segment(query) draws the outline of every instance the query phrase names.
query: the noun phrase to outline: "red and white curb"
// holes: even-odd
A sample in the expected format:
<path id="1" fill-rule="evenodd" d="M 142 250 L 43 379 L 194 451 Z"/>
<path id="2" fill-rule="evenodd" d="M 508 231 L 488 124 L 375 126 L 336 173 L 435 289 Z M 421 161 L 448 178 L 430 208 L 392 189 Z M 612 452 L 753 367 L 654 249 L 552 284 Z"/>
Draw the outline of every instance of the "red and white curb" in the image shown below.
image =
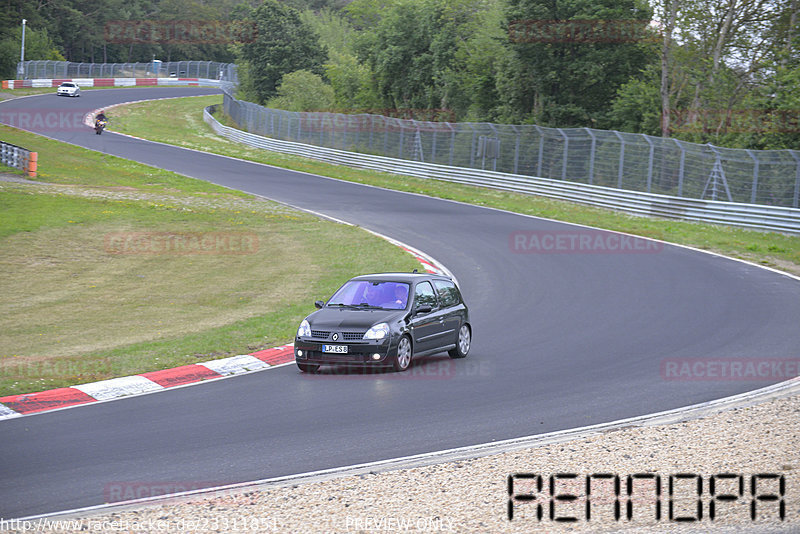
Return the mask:
<path id="1" fill-rule="evenodd" d="M 122 377 L 41 392 L 0 397 L 0 421 L 21 416 L 49 411 L 84 404 L 112 400 L 129 396 L 155 392 L 171 387 L 188 385 L 276 367 L 294 361 L 293 343 L 282 346 L 251 353 L 163 370 L 148 372 L 137 375 Z M 416 258 L 427 272 L 450 275 L 448 270 L 435 259 L 416 249 L 386 236 L 372 232 L 406 251 Z"/>
<path id="2" fill-rule="evenodd" d="M 163 370 L 122 377 L 41 392 L 0 397 L 0 420 L 88 403 L 111 400 L 128 396 L 159 391 L 167 388 L 192 384 L 275 367 L 294 361 L 293 343 L 245 355 L 241 355 Z"/>

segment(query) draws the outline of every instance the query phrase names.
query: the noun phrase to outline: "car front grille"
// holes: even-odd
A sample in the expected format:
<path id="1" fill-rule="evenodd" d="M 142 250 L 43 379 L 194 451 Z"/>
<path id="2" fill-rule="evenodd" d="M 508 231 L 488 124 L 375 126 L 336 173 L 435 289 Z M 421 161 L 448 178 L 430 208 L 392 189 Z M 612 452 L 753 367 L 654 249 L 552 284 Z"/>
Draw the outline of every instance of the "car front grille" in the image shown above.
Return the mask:
<path id="1" fill-rule="evenodd" d="M 359 340 L 363 339 L 365 332 L 345 332 L 342 334 L 344 340 Z"/>
<path id="2" fill-rule="evenodd" d="M 344 341 L 359 341 L 363 339 L 365 332 L 341 332 L 341 339 Z M 330 331 L 311 330 L 311 336 L 314 338 L 325 339 L 329 339 L 332 332 Z"/>

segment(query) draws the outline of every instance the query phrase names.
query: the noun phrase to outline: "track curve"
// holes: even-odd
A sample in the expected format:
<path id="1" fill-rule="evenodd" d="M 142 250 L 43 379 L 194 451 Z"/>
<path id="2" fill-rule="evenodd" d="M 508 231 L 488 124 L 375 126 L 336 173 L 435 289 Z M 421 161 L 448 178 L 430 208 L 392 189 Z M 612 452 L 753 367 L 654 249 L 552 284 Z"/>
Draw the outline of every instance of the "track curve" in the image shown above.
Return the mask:
<path id="1" fill-rule="evenodd" d="M 579 227 L 469 205 L 349 183 L 157 144 L 109 133 L 96 137 L 88 127 L 85 131 L 41 131 L 44 135 L 259 195 L 348 221 L 398 239 L 437 258 L 457 276 L 475 322 L 471 356 L 437 379 L 415 376 L 304 377 L 292 366 L 181 389 L 0 422 L 0 518 L 20 517 L 101 504 L 110 484 L 176 482 L 200 487 L 275 477 L 594 424 L 690 405 L 766 386 L 766 381 L 675 381 L 662 379 L 660 364 L 666 358 L 797 358 L 800 340 L 800 282 L 751 265 L 666 244 L 658 253 L 614 254 L 516 254 L 508 244 L 515 231 L 556 233 L 581 231 Z M 86 111 L 132 100 L 214 93 L 212 89 L 86 90 L 80 99 L 62 99 L 49 95 L 0 102 L 0 111 L 51 108 Z M 419 370 L 435 372 L 446 355 L 419 361 Z"/>

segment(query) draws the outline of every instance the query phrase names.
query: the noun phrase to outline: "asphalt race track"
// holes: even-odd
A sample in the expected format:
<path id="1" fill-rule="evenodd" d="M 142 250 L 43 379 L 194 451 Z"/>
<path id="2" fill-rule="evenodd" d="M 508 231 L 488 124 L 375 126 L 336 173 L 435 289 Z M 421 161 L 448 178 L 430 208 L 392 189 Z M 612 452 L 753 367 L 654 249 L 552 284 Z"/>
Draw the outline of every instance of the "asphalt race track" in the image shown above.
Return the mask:
<path id="1" fill-rule="evenodd" d="M 374 188 L 150 143 L 107 132 L 97 137 L 90 128 L 62 130 L 44 127 L 41 133 L 61 140 L 160 167 L 343 219 L 396 238 L 433 256 L 448 267 L 459 280 L 473 319 L 474 341 L 469 358 L 452 363 L 445 354 L 417 361 L 412 375 L 329 375 L 303 376 L 294 365 L 165 392 L 0 421 L 0 518 L 16 518 L 104 503 L 104 492 L 128 483 L 175 483 L 198 487 L 269 478 L 583 426 L 675 408 L 757 389 L 771 382 L 747 380 L 668 380 L 661 374 L 664 361 L 678 359 L 797 358 L 800 345 L 800 282 L 751 265 L 677 247 L 622 253 L 516 253 L 512 248 L 514 232 L 535 231 L 537 236 L 574 235 L 588 232 L 579 227 L 420 196 Z M 126 101 L 217 92 L 201 88 L 85 90 L 78 99 L 57 98 L 54 94 L 0 102 L 2 113 L 49 109 L 86 111 Z"/>

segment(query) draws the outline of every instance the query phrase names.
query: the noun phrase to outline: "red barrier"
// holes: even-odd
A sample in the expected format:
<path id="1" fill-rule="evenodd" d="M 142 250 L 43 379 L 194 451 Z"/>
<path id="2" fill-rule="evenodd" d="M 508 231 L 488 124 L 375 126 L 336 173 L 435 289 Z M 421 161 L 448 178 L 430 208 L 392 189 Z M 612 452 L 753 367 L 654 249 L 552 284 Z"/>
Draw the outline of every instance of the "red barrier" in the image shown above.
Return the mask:
<path id="1" fill-rule="evenodd" d="M 105 79 L 101 78 L 96 78 L 95 77 L 93 86 L 96 87 L 111 87 L 115 86 L 115 79 L 113 78 L 109 78 Z"/>

